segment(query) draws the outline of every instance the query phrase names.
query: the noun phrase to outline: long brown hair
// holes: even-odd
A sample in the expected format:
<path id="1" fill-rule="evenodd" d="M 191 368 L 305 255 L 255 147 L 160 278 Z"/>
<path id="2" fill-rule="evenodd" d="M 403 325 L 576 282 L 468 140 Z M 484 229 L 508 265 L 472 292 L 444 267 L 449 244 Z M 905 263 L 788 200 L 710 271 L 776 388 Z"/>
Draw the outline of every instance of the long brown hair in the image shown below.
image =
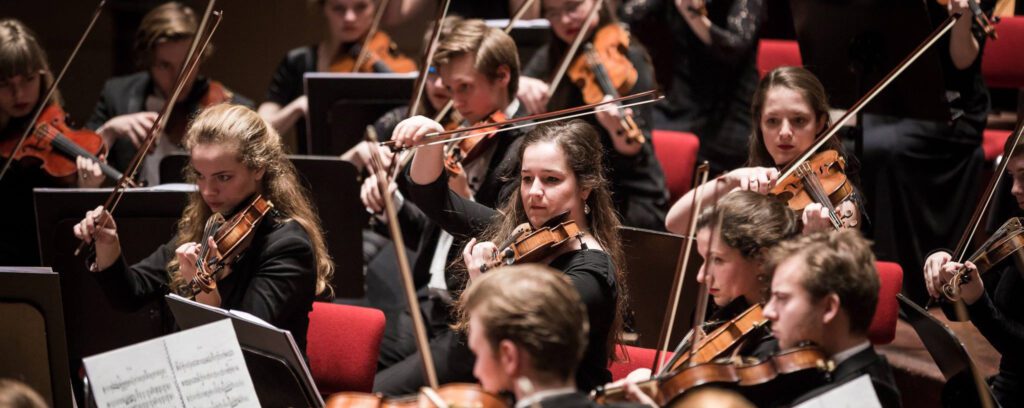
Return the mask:
<path id="1" fill-rule="evenodd" d="M 517 156 L 521 163 L 527 147 L 541 143 L 553 143 L 561 149 L 575 177 L 579 191 L 592 190 L 586 201 L 591 210 L 588 216 L 589 232 L 598 242 L 614 263 L 615 277 L 619 295 L 616 300 L 616 313 L 608 338 L 609 351 L 614 359 L 615 345 L 622 333 L 622 319 L 627 295 L 625 263 L 618 232 L 620 221 L 611 199 L 611 193 L 605 173 L 603 161 L 605 154 L 598 135 L 592 126 L 580 120 L 536 127 L 527 134 L 519 148 Z M 522 199 L 520 188 L 514 188 L 510 197 L 499 210 L 503 215 L 485 229 L 480 241 L 500 242 L 509 237 L 517 226 L 528 221 Z"/>
<path id="2" fill-rule="evenodd" d="M 784 66 L 775 69 L 768 73 L 760 82 L 752 97 L 751 114 L 753 129 L 749 141 L 749 154 L 747 166 L 775 167 L 783 164 L 777 164 L 767 150 L 760 125 L 766 98 L 769 91 L 777 87 L 784 87 L 799 93 L 811 108 L 817 121 L 824 121 L 823 129 L 827 129 L 831 123 L 829 115 L 830 108 L 826 91 L 822 84 L 814 74 L 802 67 Z M 841 142 L 833 136 L 826 144 L 823 149 L 843 151 Z"/>
<path id="3" fill-rule="evenodd" d="M 239 161 L 251 170 L 263 169 L 265 172 L 261 182 L 262 194 L 274 204 L 274 208 L 285 217 L 299 223 L 308 235 L 313 247 L 317 275 L 316 294 L 328 297 L 334 294 L 330 282 L 334 272 L 334 265 L 327 250 L 317 213 L 314 209 L 307 191 L 298 181 L 295 168 L 284 152 L 279 134 L 251 109 L 240 105 L 220 104 L 204 110 L 192 121 L 184 140 L 185 149 L 191 151 L 196 145 L 213 144 L 232 146 L 237 152 Z M 198 191 L 189 195 L 189 201 L 177 226 L 177 245 L 201 241 L 206 220 L 212 213 Z M 179 273 L 179 266 L 175 257 L 168 265 L 172 290 L 178 292 L 184 282 Z M 186 179 L 193 184 L 196 180 L 195 171 L 186 171 Z"/>
<path id="4" fill-rule="evenodd" d="M 7 80 L 16 76 L 26 76 L 37 73 L 41 75 L 39 98 L 43 98 L 45 90 L 54 82 L 54 78 L 50 70 L 46 53 L 39 43 L 37 36 L 32 30 L 16 19 L 0 19 L 0 80 Z M 12 118 L 0 111 L 0 129 L 4 129 Z M 59 93 L 55 93 L 52 101 L 59 102 L 60 97 Z"/>

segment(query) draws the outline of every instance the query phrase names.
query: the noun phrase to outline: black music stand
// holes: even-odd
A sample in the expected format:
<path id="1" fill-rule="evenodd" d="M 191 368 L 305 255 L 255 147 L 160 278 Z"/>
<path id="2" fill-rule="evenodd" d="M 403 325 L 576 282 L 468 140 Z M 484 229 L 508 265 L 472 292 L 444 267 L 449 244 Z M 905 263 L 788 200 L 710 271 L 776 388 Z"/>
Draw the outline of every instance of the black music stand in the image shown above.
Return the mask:
<path id="1" fill-rule="evenodd" d="M 626 257 L 627 271 L 627 284 L 630 292 L 629 307 L 633 315 L 633 326 L 638 336 L 636 346 L 648 348 L 656 348 L 662 328 L 665 310 L 668 306 L 671 287 L 677 268 L 678 255 L 683 249 L 684 237 L 674 234 L 631 227 L 620 227 L 619 232 Z M 684 283 L 670 342 L 668 346 L 670 351 L 678 345 L 689 331 L 692 325 L 698 287 L 696 277 L 702 263 L 694 244 L 689 266 L 684 275 Z"/>
<path id="2" fill-rule="evenodd" d="M 226 318 L 231 320 L 244 355 L 247 367 L 262 406 L 295 406 L 322 407 L 324 403 L 316 387 L 303 356 L 288 331 L 248 320 L 231 312 L 193 302 L 175 295 L 166 295 L 165 299 L 178 324 L 181 329 L 189 329 L 218 321 Z"/>
<path id="3" fill-rule="evenodd" d="M 36 216 L 42 263 L 60 272 L 63 304 L 65 310 L 68 350 L 72 373 L 79 372 L 82 358 L 129 345 L 166 334 L 171 324 L 158 297 L 132 312 L 115 309 L 87 268 L 83 257 L 72 255 L 80 242 L 73 236 L 72 227 L 82 219 L 86 212 L 103 203 L 111 189 L 36 189 L 35 191 Z M 175 192 L 170 185 L 157 188 L 128 189 L 115 214 L 120 235 L 131 239 L 122 238 L 123 254 L 129 263 L 138 262 L 173 237 L 176 223 L 185 207 L 188 193 L 182 189 L 191 187 L 178 186 Z M 76 375 L 73 379 L 76 394 L 81 401 L 81 380 Z"/>
<path id="4" fill-rule="evenodd" d="M 925 39 L 934 30 L 925 4 L 919 0 L 864 0 L 852 1 L 790 0 L 798 41 L 804 66 L 817 75 L 825 87 L 832 107 L 849 108 L 865 94 Z M 863 113 L 945 122 L 950 119 L 938 51 L 934 46 L 924 54 L 864 109 Z"/>
<path id="5" fill-rule="evenodd" d="M 300 180 L 310 192 L 315 206 L 318 210 L 329 253 L 335 262 L 336 266 L 333 282 L 336 296 L 340 298 L 359 298 L 365 295 L 365 280 L 362 259 L 362 229 L 368 225 L 369 216 L 359 198 L 360 183 L 357 177 L 357 171 L 351 163 L 335 157 L 291 155 L 290 159 L 295 166 Z M 182 171 L 188 163 L 189 156 L 181 154 L 164 156 L 160 164 L 160 177 L 163 182 L 182 182 Z M 354 262 L 348 260 L 360 260 Z"/>
<path id="6" fill-rule="evenodd" d="M 394 108 L 408 104 L 418 74 L 316 73 L 305 73 L 304 78 L 305 90 L 308 97 L 307 145 L 309 154 L 326 155 L 340 155 L 363 139 L 366 126 L 372 124 L 385 113 Z"/>
<path id="7" fill-rule="evenodd" d="M 74 403 L 69 372 L 64 315 L 62 307 L 59 275 L 49 268 L 37 267 L 0 267 L 0 325 L 5 332 L 0 337 L 0 377 L 13 378 L 23 382 L 36 391 L 44 398 L 49 406 L 71 407 Z"/>

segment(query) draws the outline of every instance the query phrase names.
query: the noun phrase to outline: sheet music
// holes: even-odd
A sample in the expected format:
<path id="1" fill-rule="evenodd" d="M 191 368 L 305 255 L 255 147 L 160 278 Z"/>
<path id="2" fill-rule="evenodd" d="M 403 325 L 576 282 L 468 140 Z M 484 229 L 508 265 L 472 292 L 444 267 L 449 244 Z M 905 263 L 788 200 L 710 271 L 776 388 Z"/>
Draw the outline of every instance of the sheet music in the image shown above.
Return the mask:
<path id="1" fill-rule="evenodd" d="M 259 403 L 231 322 L 224 320 L 83 359 L 91 383 L 98 407 L 197 407 L 258 407 Z"/>
<path id="2" fill-rule="evenodd" d="M 865 374 L 855 379 L 847 382 L 819 396 L 804 402 L 793 408 L 882 408 L 869 375 Z"/>

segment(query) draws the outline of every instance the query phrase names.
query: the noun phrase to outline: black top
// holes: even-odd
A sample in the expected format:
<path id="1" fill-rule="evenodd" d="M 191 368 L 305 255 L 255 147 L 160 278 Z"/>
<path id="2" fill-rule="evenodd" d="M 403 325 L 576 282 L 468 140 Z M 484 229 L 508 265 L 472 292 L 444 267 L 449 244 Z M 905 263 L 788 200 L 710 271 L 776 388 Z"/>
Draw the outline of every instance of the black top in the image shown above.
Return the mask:
<path id="1" fill-rule="evenodd" d="M 578 393 L 564 394 L 545 398 L 539 401 L 540 406 L 546 408 L 593 408 L 604 407 L 627 408 L 633 408 L 646 407 L 646 405 L 636 403 L 628 402 L 601 404 L 595 402 L 585 394 L 577 392 Z"/>
<path id="2" fill-rule="evenodd" d="M 658 105 L 671 124 L 664 125 L 676 130 L 692 131 L 701 138 L 701 154 L 711 160 L 714 169 L 729 170 L 741 166 L 747 155 L 747 140 L 752 130 L 749 111 L 753 94 L 759 80 L 756 67 L 758 32 L 763 20 L 763 0 L 724 0 L 706 2 L 707 16 L 712 24 L 710 30 L 711 44 L 707 45 L 696 35 L 671 0 L 635 1 L 623 7 L 622 19 L 633 26 L 652 23 L 666 25 L 672 35 L 671 82 L 668 87 L 667 103 Z"/>
<path id="3" fill-rule="evenodd" d="M 85 126 L 91 129 L 97 129 L 109 120 L 117 116 L 145 111 L 145 104 L 147 96 L 154 93 L 154 85 L 148 70 L 137 73 L 109 79 L 104 85 L 92 115 Z M 198 105 L 210 87 L 210 78 L 198 77 L 195 81 L 188 95 L 182 95 L 174 110 L 176 112 L 192 112 L 188 117 L 200 111 Z M 107 161 L 118 170 L 125 171 L 137 151 L 131 141 L 124 138 L 119 138 L 111 146 Z M 232 96 L 230 103 L 239 104 L 252 108 L 254 102 L 243 96 L 231 91 Z"/>
<path id="4" fill-rule="evenodd" d="M 1004 262 L 982 275 L 985 288 L 983 296 L 973 304 L 966 307 L 971 321 L 1001 355 L 1000 366 L 1000 374 L 1018 376 L 1024 373 L 1024 352 L 1019 346 L 1024 340 L 1024 298 L 1021 294 L 1024 289 L 1024 280 L 1013 262 Z M 943 303 L 943 310 L 952 318 L 952 305 Z"/>
<path id="5" fill-rule="evenodd" d="M 663 231 L 668 195 L 663 170 L 654 153 L 650 132 L 652 120 L 652 105 L 633 107 L 635 121 L 647 139 L 641 151 L 633 156 L 622 155 L 615 149 L 611 137 L 593 114 L 580 118 L 591 124 L 599 134 L 606 153 L 606 167 L 612 186 L 614 204 L 621 215 L 625 225 Z M 553 35 L 550 42 L 539 49 L 525 66 L 521 74 L 549 82 L 568 47 Z M 656 85 L 653 76 L 653 70 L 646 52 L 640 44 L 633 40 L 628 50 L 627 56 L 638 72 L 638 80 L 631 93 L 636 93 L 654 89 Z M 558 85 L 548 104 L 548 111 L 584 105 L 582 92 L 567 76 Z"/>
<path id="6" fill-rule="evenodd" d="M 313 247 L 305 230 L 296 221 L 268 218 L 264 219 L 256 230 L 249 247 L 231 267 L 232 273 L 217 283 L 223 309 L 236 309 L 250 313 L 277 327 L 290 331 L 300 349 L 305 352 L 307 332 L 309 321 L 308 315 L 314 301 L 317 275 Z M 135 310 L 144 304 L 169 293 L 167 264 L 175 255 L 175 238 L 143 260 L 129 267 L 123 257 L 108 268 L 95 274 L 108 299 L 116 307 L 127 310 Z"/>
<path id="7" fill-rule="evenodd" d="M 952 116 L 955 135 L 980 140 L 987 121 L 987 115 L 991 107 L 990 96 L 981 72 L 982 55 L 987 39 L 981 27 L 972 19 L 972 34 L 979 45 L 979 54 L 972 64 L 964 70 L 956 69 L 949 51 L 950 35 L 941 36 L 933 48 L 939 51 L 944 80 L 944 84 Z M 946 7 L 936 2 L 927 2 L 933 26 L 937 26 L 949 16 Z M 978 5 L 990 16 L 995 4 L 995 0 L 980 0 Z M 969 12 L 962 18 L 972 18 Z"/>
<path id="8" fill-rule="evenodd" d="M 268 89 L 266 101 L 276 103 L 283 107 L 304 94 L 303 73 L 316 71 L 318 62 L 317 49 L 316 45 L 309 45 L 290 50 L 277 66 Z M 297 139 L 302 146 L 306 143 L 306 127 L 304 116 L 297 121 L 295 127 Z M 300 153 L 304 153 L 305 148 L 300 148 Z"/>
<path id="9" fill-rule="evenodd" d="M 869 374 L 874 388 L 882 407 L 886 408 L 901 407 L 901 397 L 892 374 L 892 369 L 884 357 L 876 353 L 873 347 L 868 348 L 852 356 L 835 367 L 831 375 L 832 379 L 830 384 L 817 388 L 796 399 L 792 405 L 795 405 L 821 395 L 839 386 L 856 379 L 862 375 Z"/>
<path id="10" fill-rule="evenodd" d="M 0 231 L 5 231 L 0 236 L 0 265 L 9 266 L 39 266 L 40 264 L 33 191 L 35 187 L 62 187 L 58 180 L 51 177 L 39 166 L 38 162 L 32 159 L 23 159 L 14 162 L 0 181 L 0 194 L 4 195 L 0 203 L 0 211 L 7 215 L 0 217 Z M 29 118 L 27 117 L 12 119 L 4 129 L 0 129 L 0 140 L 16 139 L 21 137 Z M 4 164 L 9 156 L 0 156 L 0 169 Z"/>
<path id="11" fill-rule="evenodd" d="M 587 309 L 590 326 L 588 345 L 576 375 L 577 387 L 581 390 L 588 391 L 593 388 L 611 381 L 611 375 L 607 368 L 609 352 L 607 345 L 610 326 L 615 317 L 618 292 L 615 277 L 615 267 L 610 256 L 603 251 L 582 249 L 565 253 L 555 258 L 549 266 L 563 271 L 571 280 Z M 445 230 L 457 237 L 476 236 L 499 215 L 496 211 L 477 202 L 465 199 L 447 188 L 447 174 L 442 173 L 441 177 L 428 185 L 418 185 L 410 181 L 407 187 L 409 199 L 417 203 L 427 216 Z"/>

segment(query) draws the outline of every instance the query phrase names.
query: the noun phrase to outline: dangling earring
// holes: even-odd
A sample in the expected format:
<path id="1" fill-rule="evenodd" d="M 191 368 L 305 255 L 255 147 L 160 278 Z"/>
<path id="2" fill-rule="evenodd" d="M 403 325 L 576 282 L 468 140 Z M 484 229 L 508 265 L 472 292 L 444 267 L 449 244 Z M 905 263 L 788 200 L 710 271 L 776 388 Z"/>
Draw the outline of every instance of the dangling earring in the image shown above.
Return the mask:
<path id="1" fill-rule="evenodd" d="M 584 213 L 587 215 L 589 215 L 591 211 L 591 210 L 588 204 L 586 203 L 584 203 Z"/>

